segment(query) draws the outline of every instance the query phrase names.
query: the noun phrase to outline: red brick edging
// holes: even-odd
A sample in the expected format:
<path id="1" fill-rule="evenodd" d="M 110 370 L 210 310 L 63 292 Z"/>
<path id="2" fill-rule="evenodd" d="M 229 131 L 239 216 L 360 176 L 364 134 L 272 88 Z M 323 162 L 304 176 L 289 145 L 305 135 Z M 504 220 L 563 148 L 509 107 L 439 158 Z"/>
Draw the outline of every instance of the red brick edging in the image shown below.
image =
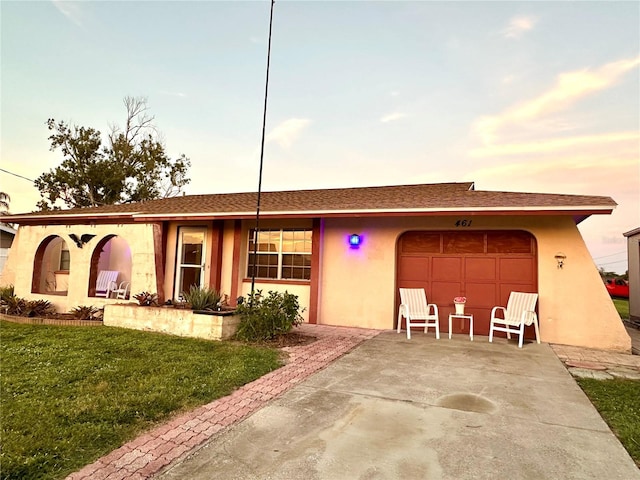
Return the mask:
<path id="1" fill-rule="evenodd" d="M 240 388 L 231 394 L 198 408 L 144 434 L 80 470 L 68 476 L 66 480 L 140 480 L 149 478 L 204 443 L 216 434 L 253 413 L 312 374 L 320 370 L 336 359 L 347 353 L 363 341 L 375 337 L 380 331 L 355 328 L 302 324 L 300 332 L 317 337 L 318 341 L 305 345 L 283 348 L 289 355 L 288 364 Z"/>
<path id="2" fill-rule="evenodd" d="M 67 319 L 46 318 L 34 317 L 23 317 L 4 314 L 0 314 L 0 320 L 8 321 L 13 323 L 24 324 L 50 325 L 65 326 L 103 326 L 102 320 L 89 320 Z"/>

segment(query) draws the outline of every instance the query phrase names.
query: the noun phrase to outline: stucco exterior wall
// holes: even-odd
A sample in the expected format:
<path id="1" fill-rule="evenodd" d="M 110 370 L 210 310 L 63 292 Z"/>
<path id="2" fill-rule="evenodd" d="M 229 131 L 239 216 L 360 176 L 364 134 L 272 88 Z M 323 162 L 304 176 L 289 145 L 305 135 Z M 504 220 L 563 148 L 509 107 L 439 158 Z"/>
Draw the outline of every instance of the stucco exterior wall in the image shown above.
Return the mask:
<path id="1" fill-rule="evenodd" d="M 130 271 L 123 266 L 121 258 L 110 263 L 110 267 L 123 267 L 119 280 L 126 280 L 126 276 L 130 276 L 132 294 L 144 291 L 157 291 L 154 258 L 153 227 L 147 224 L 79 225 L 21 226 L 6 266 L 6 276 L 3 282 L 14 285 L 15 295 L 32 300 L 42 299 L 48 300 L 61 312 L 66 312 L 80 305 L 92 305 L 97 307 L 123 301 L 98 297 L 87 298 L 91 257 L 99 241 L 109 235 L 118 235 L 117 249 L 123 249 L 126 244 L 131 256 L 131 267 Z M 66 241 L 70 251 L 71 266 L 68 278 L 68 295 L 52 295 L 44 293 L 31 293 L 31 286 L 36 252 L 42 241 L 52 235 L 57 235 Z M 96 235 L 81 248 L 68 238 L 68 233 L 90 233 Z"/>
<path id="2" fill-rule="evenodd" d="M 529 231 L 537 239 L 538 253 L 538 270 L 539 316 L 542 341 L 595 348 L 630 351 L 631 341 L 600 278 L 596 267 L 576 226 L 570 217 L 497 217 L 473 217 L 473 230 L 504 229 L 517 229 Z M 443 216 L 423 218 L 412 217 L 360 218 L 328 219 L 324 223 L 319 323 L 383 329 L 392 329 L 397 312 L 395 308 L 396 270 L 396 245 L 401 234 L 409 230 L 456 230 L 455 222 L 461 218 Z M 347 237 L 353 233 L 362 234 L 363 242 L 359 249 L 348 248 Z M 559 270 L 555 256 L 559 251 L 566 255 L 564 267 Z"/>
<path id="3" fill-rule="evenodd" d="M 395 303 L 398 238 L 405 232 L 411 230 L 526 230 L 536 238 L 538 262 L 539 319 L 542 341 L 630 352 L 631 342 L 577 228 L 570 217 L 526 216 L 473 216 L 473 227 L 454 227 L 459 217 L 447 216 L 427 217 L 341 218 L 323 220 L 320 230 L 320 261 L 317 323 L 381 329 L 392 329 L 397 313 Z M 79 305 L 101 306 L 122 301 L 100 298 L 87 298 L 91 255 L 101 238 L 116 234 L 119 242 L 113 242 L 113 249 L 120 249 L 124 240 L 131 254 L 131 294 L 157 290 L 154 248 L 154 232 L 152 224 L 135 224 L 114 225 L 26 226 L 19 228 L 3 277 L 3 284 L 14 284 L 16 295 L 31 299 L 45 299 L 51 301 L 59 311 L 67 311 Z M 35 253 L 42 241 L 50 235 L 58 235 L 67 241 L 71 258 L 71 271 L 68 277 L 68 296 L 31 293 Z M 239 246 L 235 244 L 234 221 L 225 221 L 222 238 L 221 291 L 232 298 L 249 293 L 251 284 L 246 277 L 248 232 L 255 222 L 243 221 Z M 169 225 L 166 238 L 164 292 L 166 298 L 173 298 L 178 223 Z M 311 293 L 309 284 L 302 282 L 279 283 L 258 281 L 255 286 L 266 293 L 270 290 L 285 291 L 298 295 L 305 320 L 309 319 Z M 267 220 L 261 223 L 261 228 L 311 228 L 311 219 L 285 221 Z M 81 249 L 68 239 L 69 233 L 91 233 L 97 235 Z M 361 234 L 363 241 L 359 249 L 350 249 L 346 238 L 353 233 Z M 205 286 L 211 274 L 210 254 L 206 253 Z M 554 256 L 561 251 L 566 257 L 563 268 L 559 269 Z M 238 263 L 234 265 L 234 248 L 240 253 Z M 206 245 L 211 245 L 210 230 Z"/>

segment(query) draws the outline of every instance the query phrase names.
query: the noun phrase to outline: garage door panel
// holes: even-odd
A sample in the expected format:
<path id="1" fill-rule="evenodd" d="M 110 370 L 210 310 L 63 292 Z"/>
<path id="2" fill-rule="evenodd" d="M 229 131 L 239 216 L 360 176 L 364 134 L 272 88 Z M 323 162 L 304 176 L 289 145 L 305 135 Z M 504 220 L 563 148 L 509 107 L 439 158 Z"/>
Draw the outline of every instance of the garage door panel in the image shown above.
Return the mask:
<path id="1" fill-rule="evenodd" d="M 440 309 L 451 304 L 452 307 L 454 297 L 459 296 L 463 288 L 462 282 L 445 282 L 435 281 L 431 283 L 431 292 L 428 297 L 430 303 L 436 303 Z"/>
<path id="2" fill-rule="evenodd" d="M 432 264 L 431 279 L 434 281 L 460 281 L 462 272 L 461 270 L 462 260 L 460 257 L 432 257 Z"/>
<path id="3" fill-rule="evenodd" d="M 466 282 L 465 289 L 466 290 L 467 304 L 469 307 L 476 308 L 490 309 L 494 307 L 498 292 L 497 284 L 493 283 L 480 283 Z"/>
<path id="4" fill-rule="evenodd" d="M 429 257 L 419 257 L 409 256 L 407 257 L 401 257 L 399 268 L 400 268 L 399 277 L 404 281 L 427 281 L 429 274 Z"/>
<path id="5" fill-rule="evenodd" d="M 465 265 L 464 275 L 466 279 L 483 280 L 496 280 L 496 274 L 497 259 L 488 257 L 466 257 L 464 261 Z"/>
<path id="6" fill-rule="evenodd" d="M 533 276 L 533 271 L 534 267 L 532 258 L 503 258 L 505 257 L 499 259 L 500 282 L 507 282 L 530 284 Z"/>

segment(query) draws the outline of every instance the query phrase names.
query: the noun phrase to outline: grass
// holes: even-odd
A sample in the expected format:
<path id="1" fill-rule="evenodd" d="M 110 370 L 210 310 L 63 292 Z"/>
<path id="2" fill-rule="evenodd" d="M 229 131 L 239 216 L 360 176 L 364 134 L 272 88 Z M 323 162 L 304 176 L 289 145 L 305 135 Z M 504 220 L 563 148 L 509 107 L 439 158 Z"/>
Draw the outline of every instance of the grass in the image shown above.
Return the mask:
<path id="1" fill-rule="evenodd" d="M 68 327 L 14 324 L 0 321 L 0 379 L 2 410 L 2 444 L 0 454 L 0 477 L 4 480 L 21 478 L 58 479 L 89 464 L 174 414 L 214 400 L 280 366 L 279 352 L 275 349 L 224 342 L 215 342 L 105 327 Z"/>
<path id="2" fill-rule="evenodd" d="M 636 463 L 640 468 L 640 381 L 625 379 L 599 380 L 584 378 L 576 378 L 577 382 Z M 629 319 L 629 299 L 613 298 L 613 302 L 621 318 L 621 319 Z"/>
<path id="3" fill-rule="evenodd" d="M 640 381 L 623 379 L 599 380 L 584 378 L 576 378 L 577 382 L 636 463 L 640 468 Z"/>
<path id="4" fill-rule="evenodd" d="M 620 298 L 612 298 L 615 307 L 619 314 L 622 319 L 630 319 L 629 308 L 629 300 Z"/>

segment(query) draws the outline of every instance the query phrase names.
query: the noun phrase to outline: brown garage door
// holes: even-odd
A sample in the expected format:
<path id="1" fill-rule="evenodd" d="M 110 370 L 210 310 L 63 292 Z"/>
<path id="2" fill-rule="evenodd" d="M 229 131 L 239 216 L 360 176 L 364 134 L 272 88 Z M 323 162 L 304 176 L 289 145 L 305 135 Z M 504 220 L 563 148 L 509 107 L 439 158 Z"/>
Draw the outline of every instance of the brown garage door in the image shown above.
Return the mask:
<path id="1" fill-rule="evenodd" d="M 403 233 L 398 242 L 397 283 L 398 288 L 425 288 L 429 302 L 439 306 L 441 332 L 448 332 L 448 314 L 454 311 L 453 298 L 457 296 L 467 296 L 465 311 L 474 314 L 474 333 L 480 335 L 488 335 L 490 314 L 493 306 L 506 304 L 510 291 L 537 292 L 536 244 L 535 239 L 530 233 L 522 231 L 449 231 L 435 232 L 414 231 Z M 463 326 L 460 320 L 454 319 L 453 333 L 468 332 L 468 322 Z M 536 337 L 528 327 L 526 337 Z"/>

